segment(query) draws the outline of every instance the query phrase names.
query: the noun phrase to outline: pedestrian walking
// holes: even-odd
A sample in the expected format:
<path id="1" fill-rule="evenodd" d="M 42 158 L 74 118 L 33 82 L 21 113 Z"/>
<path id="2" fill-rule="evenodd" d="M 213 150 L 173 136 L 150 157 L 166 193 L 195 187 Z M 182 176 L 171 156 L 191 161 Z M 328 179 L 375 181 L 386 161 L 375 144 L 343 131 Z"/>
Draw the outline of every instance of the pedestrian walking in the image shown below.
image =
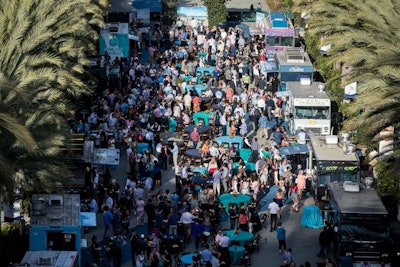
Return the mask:
<path id="1" fill-rule="evenodd" d="M 277 229 L 277 225 L 278 213 L 280 210 L 279 206 L 276 202 L 276 200 L 277 199 L 273 198 L 273 202 L 271 202 L 268 206 L 268 215 L 270 218 L 270 232 L 274 231 Z"/>
<path id="2" fill-rule="evenodd" d="M 278 221 L 277 233 L 278 247 L 280 255 L 283 251 L 287 250 L 286 249 L 286 230 L 282 227 L 282 223 Z"/>
<path id="3" fill-rule="evenodd" d="M 329 250 L 330 242 L 330 235 L 327 227 L 324 227 L 323 231 L 320 233 L 319 238 L 319 242 L 320 250 L 318 254 L 315 256 L 319 257 L 324 258 L 327 256 Z"/>

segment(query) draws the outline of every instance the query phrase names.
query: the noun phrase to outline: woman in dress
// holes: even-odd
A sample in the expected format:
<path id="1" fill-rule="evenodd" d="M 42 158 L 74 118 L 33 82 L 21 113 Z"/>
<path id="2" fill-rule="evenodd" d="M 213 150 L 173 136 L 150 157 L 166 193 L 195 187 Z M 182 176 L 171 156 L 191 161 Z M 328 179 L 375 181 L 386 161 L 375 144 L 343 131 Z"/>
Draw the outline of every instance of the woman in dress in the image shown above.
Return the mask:
<path id="1" fill-rule="evenodd" d="M 236 128 L 235 121 L 232 121 L 230 124 L 229 131 L 229 135 L 231 136 L 235 136 L 237 130 Z"/>
<path id="2" fill-rule="evenodd" d="M 302 199 L 302 193 L 303 191 L 306 187 L 306 179 L 307 179 L 306 175 L 305 175 L 303 170 L 299 170 L 299 172 L 297 176 L 296 181 L 298 189 L 298 195 L 299 199 Z"/>
<path id="3" fill-rule="evenodd" d="M 293 210 L 298 211 L 299 211 L 298 208 L 299 201 L 298 194 L 298 188 L 296 183 L 294 183 L 289 189 L 289 198 L 291 198 L 293 202 L 293 205 L 291 207 Z"/>
<path id="4" fill-rule="evenodd" d="M 239 219 L 239 229 L 243 231 L 248 231 L 248 218 L 245 210 L 243 208 L 240 212 Z"/>
<path id="5" fill-rule="evenodd" d="M 277 185 L 279 181 L 279 166 L 277 158 L 276 160 L 275 158 L 272 166 L 273 171 L 274 183 L 276 185 Z"/>
<path id="6" fill-rule="evenodd" d="M 232 180 L 231 184 L 232 192 L 236 194 L 238 193 L 238 179 L 236 175 L 235 175 Z"/>

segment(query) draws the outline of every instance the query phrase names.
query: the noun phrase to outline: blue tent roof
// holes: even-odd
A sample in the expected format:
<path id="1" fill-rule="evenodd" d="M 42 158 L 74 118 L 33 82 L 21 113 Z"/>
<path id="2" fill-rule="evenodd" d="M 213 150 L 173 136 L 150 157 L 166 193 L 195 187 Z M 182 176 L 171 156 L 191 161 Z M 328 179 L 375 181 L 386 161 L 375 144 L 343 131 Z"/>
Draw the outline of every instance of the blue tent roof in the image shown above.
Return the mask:
<path id="1" fill-rule="evenodd" d="M 133 8 L 138 9 L 149 8 L 150 10 L 150 12 L 157 12 L 161 13 L 162 11 L 162 5 L 161 0 L 136 0 L 132 2 L 132 4 Z"/>

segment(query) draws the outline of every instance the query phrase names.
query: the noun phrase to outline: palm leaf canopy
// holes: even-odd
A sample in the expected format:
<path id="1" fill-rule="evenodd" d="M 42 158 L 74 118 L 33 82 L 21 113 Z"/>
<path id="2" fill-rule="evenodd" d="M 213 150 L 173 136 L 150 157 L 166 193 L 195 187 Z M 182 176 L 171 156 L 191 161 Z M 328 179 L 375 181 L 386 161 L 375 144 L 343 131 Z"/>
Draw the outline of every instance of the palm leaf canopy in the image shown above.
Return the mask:
<path id="1" fill-rule="evenodd" d="M 400 30 L 398 21 L 400 20 L 400 0 L 382 0 L 378 1 L 358 0 L 326 0 L 322 1 L 296 1 L 296 10 L 301 11 L 306 11 L 309 16 L 308 24 L 310 33 L 321 35 L 321 45 L 331 44 L 330 57 L 332 63 L 339 63 L 346 67 L 352 66 L 351 71 L 347 75 L 346 83 L 358 82 L 358 93 L 355 101 L 348 105 L 344 111 L 349 119 L 344 124 L 346 130 L 358 130 L 362 128 L 362 132 L 372 141 L 382 130 L 390 126 L 399 127 L 400 109 L 400 49 L 398 45 L 400 41 Z M 399 158 L 396 148 L 394 157 Z M 361 114 L 355 115 L 361 110 Z"/>
<path id="2" fill-rule="evenodd" d="M 97 39 L 97 30 L 103 26 L 103 17 L 108 6 L 108 0 L 71 0 L 67 1 L 47 0 L 0 0 L 0 169 L 0 195 L 4 197 L 12 195 L 12 186 L 17 186 L 23 189 L 30 188 L 51 190 L 59 181 L 66 171 L 59 149 L 68 137 L 68 130 L 65 118 L 73 115 L 73 100 L 80 96 L 91 93 L 84 78 L 86 74 L 84 67 L 88 65 L 86 54 L 93 53 Z"/>

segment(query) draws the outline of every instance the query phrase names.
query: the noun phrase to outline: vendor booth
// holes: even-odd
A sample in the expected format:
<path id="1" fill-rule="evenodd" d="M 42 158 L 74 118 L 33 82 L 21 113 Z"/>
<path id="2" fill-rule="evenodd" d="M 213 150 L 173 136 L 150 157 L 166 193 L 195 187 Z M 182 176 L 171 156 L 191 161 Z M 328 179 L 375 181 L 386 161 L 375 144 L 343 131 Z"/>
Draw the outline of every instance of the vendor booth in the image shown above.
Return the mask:
<path id="1" fill-rule="evenodd" d="M 299 82 L 303 78 L 307 78 L 313 81 L 313 66 L 308 54 L 300 48 L 296 47 L 287 47 L 282 51 L 280 51 L 275 54 L 275 57 L 278 65 L 280 76 L 280 80 L 282 83 L 287 82 Z M 282 88 L 282 91 L 285 91 L 285 88 Z"/>

